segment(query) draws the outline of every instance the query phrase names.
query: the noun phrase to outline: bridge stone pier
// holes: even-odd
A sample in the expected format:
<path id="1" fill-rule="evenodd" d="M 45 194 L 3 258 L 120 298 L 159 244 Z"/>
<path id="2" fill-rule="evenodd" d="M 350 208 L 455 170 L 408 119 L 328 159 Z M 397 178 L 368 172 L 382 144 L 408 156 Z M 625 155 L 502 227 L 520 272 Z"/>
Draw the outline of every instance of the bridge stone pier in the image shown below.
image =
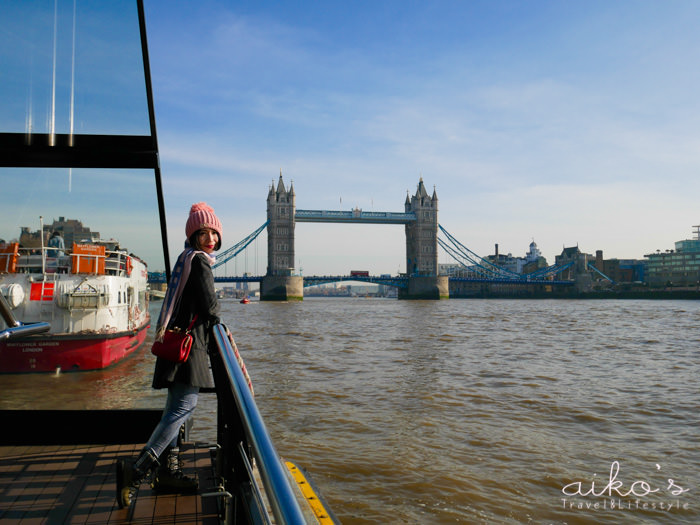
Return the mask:
<path id="1" fill-rule="evenodd" d="M 364 212 L 358 209 L 348 211 L 296 210 L 293 184 L 286 190 L 281 173 L 277 186 L 271 185 L 268 194 L 267 203 L 268 267 L 261 286 L 261 300 L 301 300 L 303 296 L 303 277 L 294 274 L 294 233 L 296 222 L 325 222 L 379 224 L 405 224 L 406 246 L 406 263 L 408 287 L 399 289 L 399 299 L 444 299 L 449 297 L 448 277 L 438 275 L 438 200 L 435 189 L 430 197 L 421 178 L 415 195 L 411 198 L 407 195 L 403 213 L 381 212 Z"/>

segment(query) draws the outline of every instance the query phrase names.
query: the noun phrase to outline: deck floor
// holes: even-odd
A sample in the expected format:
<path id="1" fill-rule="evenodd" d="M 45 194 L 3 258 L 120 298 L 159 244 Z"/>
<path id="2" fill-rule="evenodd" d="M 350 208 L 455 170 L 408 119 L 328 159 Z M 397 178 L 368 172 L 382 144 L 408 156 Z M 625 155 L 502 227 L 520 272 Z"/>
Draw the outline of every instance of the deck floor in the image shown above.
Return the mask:
<path id="1" fill-rule="evenodd" d="M 0 520 L 4 525 L 17 524 L 27 525 L 50 524 L 114 524 L 121 523 L 144 524 L 218 524 L 215 498 L 203 498 L 199 495 L 156 495 L 147 483 L 142 484 L 135 501 L 130 509 L 120 509 L 116 503 L 115 478 L 115 459 L 136 456 L 143 446 L 142 444 L 116 445 L 26 446 L 0 446 Z M 182 447 L 186 474 L 198 477 L 201 493 L 213 485 L 211 462 L 208 446 L 189 443 Z"/>

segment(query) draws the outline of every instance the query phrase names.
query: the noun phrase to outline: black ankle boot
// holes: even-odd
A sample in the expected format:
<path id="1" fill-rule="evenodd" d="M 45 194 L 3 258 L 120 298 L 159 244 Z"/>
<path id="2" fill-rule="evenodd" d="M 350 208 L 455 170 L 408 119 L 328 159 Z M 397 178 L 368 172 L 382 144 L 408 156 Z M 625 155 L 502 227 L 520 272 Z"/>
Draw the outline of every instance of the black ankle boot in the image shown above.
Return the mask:
<path id="1" fill-rule="evenodd" d="M 192 493 L 197 491 L 198 487 L 198 483 L 196 479 L 186 476 L 182 470 L 182 461 L 179 454 L 179 448 L 168 448 L 161 456 L 161 464 L 157 471 L 151 487 L 158 492 L 183 493 Z"/>
<path id="2" fill-rule="evenodd" d="M 141 483 L 152 474 L 153 470 L 159 464 L 157 459 L 150 449 L 143 449 L 136 460 L 118 460 L 116 464 L 116 478 L 117 502 L 120 508 L 129 507 L 138 488 Z"/>

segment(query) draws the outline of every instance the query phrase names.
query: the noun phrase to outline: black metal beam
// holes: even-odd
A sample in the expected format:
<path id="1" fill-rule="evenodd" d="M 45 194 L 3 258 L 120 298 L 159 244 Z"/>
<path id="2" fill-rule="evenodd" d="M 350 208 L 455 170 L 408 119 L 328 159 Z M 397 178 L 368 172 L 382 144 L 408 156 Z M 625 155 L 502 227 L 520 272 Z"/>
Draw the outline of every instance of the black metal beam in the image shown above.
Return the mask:
<path id="1" fill-rule="evenodd" d="M 48 134 L 0 133 L 0 167 L 95 168 L 154 169 L 158 166 L 157 147 L 154 138 L 150 136 L 108 135 L 79 135 L 57 134 L 52 136 Z"/>
<path id="2" fill-rule="evenodd" d="M 45 445 L 92 444 L 145 443 L 162 416 L 162 409 L 90 410 L 0 410 L 0 418 L 3 422 L 3 430 L 0 434 L 0 445 Z"/>
<path id="3" fill-rule="evenodd" d="M 155 152 L 154 165 L 154 171 L 159 212 L 166 278 L 169 282 L 171 273 L 164 200 L 163 195 L 161 174 L 159 162 L 157 132 L 154 105 L 152 83 L 150 71 L 150 59 L 148 49 L 145 15 L 143 0 L 138 0 L 137 4 L 141 42 L 145 84 L 146 89 L 149 118 L 149 122 L 153 147 Z"/>

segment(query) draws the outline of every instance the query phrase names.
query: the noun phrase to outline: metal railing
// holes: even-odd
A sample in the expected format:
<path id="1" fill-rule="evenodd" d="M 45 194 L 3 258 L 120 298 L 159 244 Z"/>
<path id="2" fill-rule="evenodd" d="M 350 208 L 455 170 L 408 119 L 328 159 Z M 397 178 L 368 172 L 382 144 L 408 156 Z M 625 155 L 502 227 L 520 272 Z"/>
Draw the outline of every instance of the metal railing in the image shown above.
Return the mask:
<path id="1" fill-rule="evenodd" d="M 50 324 L 45 322 L 34 323 L 24 325 L 16 320 L 12 311 L 4 296 L 0 292 L 0 315 L 7 326 L 5 329 L 0 330 L 0 340 L 5 339 L 9 339 L 15 337 L 23 337 L 40 333 L 46 332 L 50 330 Z"/>
<path id="2" fill-rule="evenodd" d="M 87 254 L 73 253 L 68 249 L 60 250 L 56 248 L 46 247 L 38 248 L 19 248 L 16 254 L 6 253 L 0 263 L 0 271 L 7 272 L 11 262 L 11 257 L 16 257 L 16 267 L 11 273 L 76 273 L 76 269 L 82 266 L 89 266 L 91 271 L 81 271 L 80 273 L 96 274 L 100 266 L 104 267 L 103 273 L 110 275 L 128 275 L 131 255 L 124 251 L 106 251 L 104 255 L 100 254 Z"/>
<path id="3" fill-rule="evenodd" d="M 224 493 L 239 497 L 247 509 L 248 519 L 253 522 L 270 523 L 270 518 L 256 493 L 257 484 L 253 478 L 250 457 L 254 458 L 276 524 L 306 524 L 305 519 L 281 460 L 274 446 L 256 405 L 246 379 L 237 360 L 234 350 L 223 325 L 219 324 L 212 330 L 220 354 L 212 356 L 212 371 L 214 376 L 218 401 L 217 442 L 220 448 L 217 452 L 217 474 L 223 478 Z M 250 516 L 259 512 L 258 520 Z"/>

